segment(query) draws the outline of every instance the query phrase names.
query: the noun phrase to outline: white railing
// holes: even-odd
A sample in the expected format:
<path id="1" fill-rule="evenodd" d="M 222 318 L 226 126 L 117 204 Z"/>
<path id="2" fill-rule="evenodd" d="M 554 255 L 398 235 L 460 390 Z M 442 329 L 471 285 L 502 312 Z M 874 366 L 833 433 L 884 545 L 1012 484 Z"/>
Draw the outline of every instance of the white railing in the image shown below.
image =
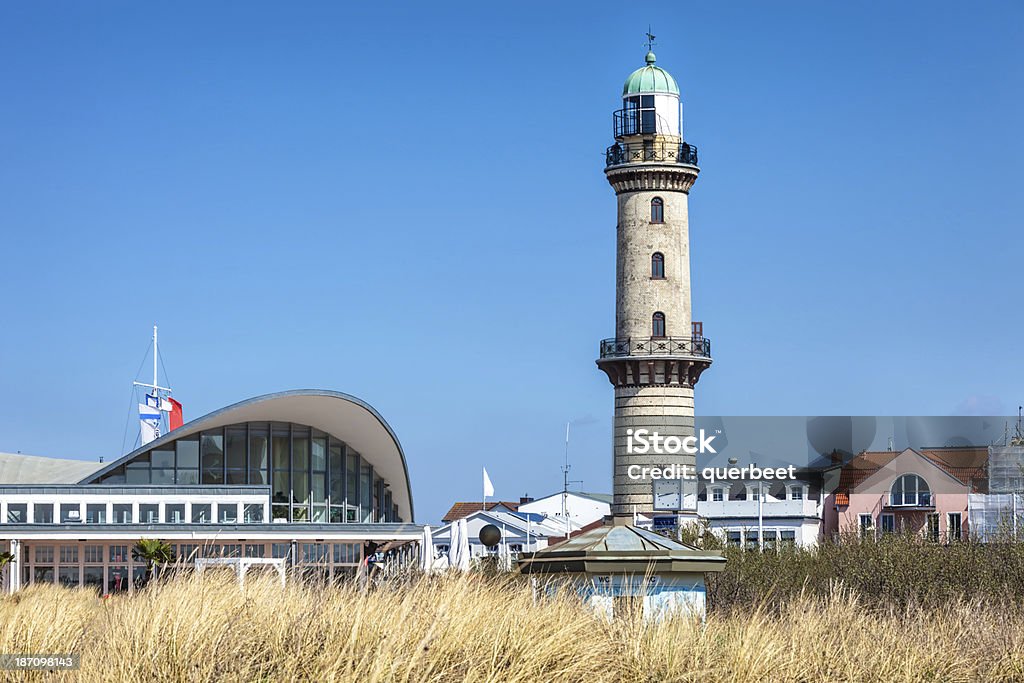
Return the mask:
<path id="1" fill-rule="evenodd" d="M 703 517 L 710 518 L 757 518 L 759 506 L 757 500 L 730 500 L 728 501 L 698 501 L 698 514 Z M 763 517 L 776 516 L 797 516 L 814 517 L 818 515 L 818 501 L 807 499 L 800 500 L 764 501 L 761 512 Z"/>

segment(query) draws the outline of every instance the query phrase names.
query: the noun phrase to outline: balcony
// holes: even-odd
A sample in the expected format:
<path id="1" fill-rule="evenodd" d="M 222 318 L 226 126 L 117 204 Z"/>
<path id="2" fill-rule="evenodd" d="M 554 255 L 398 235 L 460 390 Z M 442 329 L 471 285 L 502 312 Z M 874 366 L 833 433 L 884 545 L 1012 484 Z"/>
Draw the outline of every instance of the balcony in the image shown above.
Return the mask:
<path id="1" fill-rule="evenodd" d="M 898 510 L 931 510 L 935 509 L 935 501 L 933 495 L 929 492 L 919 492 L 915 494 L 910 492 L 898 493 L 890 493 L 885 494 L 883 501 L 883 507 L 887 509 Z"/>
<path id="2" fill-rule="evenodd" d="M 650 142 L 630 144 L 624 143 L 616 143 L 606 149 L 606 166 L 614 166 L 632 163 L 657 162 L 698 166 L 697 148 L 689 143 L 677 143 L 661 141 Z"/>
<path id="3" fill-rule="evenodd" d="M 758 515 L 758 500 L 741 500 L 713 501 L 698 501 L 698 514 L 710 520 L 721 519 L 756 519 Z M 811 499 L 801 499 L 799 500 L 768 500 L 764 501 L 761 512 L 764 519 L 775 517 L 818 517 L 818 501 Z"/>
<path id="4" fill-rule="evenodd" d="M 711 340 L 702 336 L 687 337 L 613 338 L 600 341 L 600 359 L 636 356 L 666 356 L 711 358 Z"/>

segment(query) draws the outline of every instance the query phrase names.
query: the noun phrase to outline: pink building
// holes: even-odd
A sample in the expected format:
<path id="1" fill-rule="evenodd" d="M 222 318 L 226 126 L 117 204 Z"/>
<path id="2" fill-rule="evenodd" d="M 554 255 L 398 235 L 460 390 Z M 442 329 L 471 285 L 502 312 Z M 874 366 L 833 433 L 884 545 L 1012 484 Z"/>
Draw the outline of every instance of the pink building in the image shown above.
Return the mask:
<path id="1" fill-rule="evenodd" d="M 961 447 L 860 453 L 844 465 L 838 465 L 825 471 L 825 480 L 838 479 L 835 491 L 826 497 L 823 514 L 823 525 L 826 536 L 837 533 L 856 532 L 872 536 L 893 532 L 910 532 L 922 534 L 933 540 L 958 540 L 968 535 L 968 493 L 987 493 L 987 448 Z"/>

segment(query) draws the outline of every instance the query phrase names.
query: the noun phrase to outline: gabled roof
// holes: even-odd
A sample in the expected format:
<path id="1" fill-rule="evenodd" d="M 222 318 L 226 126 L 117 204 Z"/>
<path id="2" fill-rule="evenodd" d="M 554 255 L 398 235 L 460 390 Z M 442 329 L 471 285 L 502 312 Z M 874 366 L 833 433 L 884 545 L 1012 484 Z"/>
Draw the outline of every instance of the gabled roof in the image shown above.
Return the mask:
<path id="1" fill-rule="evenodd" d="M 503 526 L 517 530 L 523 533 L 529 533 L 538 538 L 550 538 L 560 533 L 564 533 L 564 525 L 560 520 L 556 520 L 540 515 L 531 515 L 529 520 L 519 513 L 506 511 L 498 505 L 487 511 L 475 510 L 464 517 L 468 520 L 480 518 L 484 521 L 499 527 Z M 456 519 L 433 530 L 434 537 L 438 538 L 449 532 Z"/>
<path id="2" fill-rule="evenodd" d="M 914 452 L 962 484 L 974 488 L 975 482 L 987 478 L 987 447 L 953 447 L 947 448 L 907 449 L 903 451 L 865 451 L 852 458 L 841 470 L 838 486 L 836 490 L 836 505 L 848 505 L 848 496 L 862 483 L 871 476 L 888 465 L 902 453 L 908 451 Z M 846 501 L 840 503 L 840 496 Z"/>
<path id="3" fill-rule="evenodd" d="M 570 491 L 565 492 L 570 496 L 574 496 L 578 498 L 584 498 L 611 505 L 613 501 L 613 497 L 611 494 Z M 533 499 L 526 502 L 520 503 L 520 505 L 528 505 L 533 504 L 554 498 L 561 498 L 563 491 L 556 491 L 556 492 Z"/>
<path id="4" fill-rule="evenodd" d="M 73 484 L 104 467 L 105 464 L 98 462 L 46 457 L 18 454 L 0 453 L 0 484 Z"/>
<path id="5" fill-rule="evenodd" d="M 514 512 L 518 510 L 519 503 L 507 501 L 495 501 L 487 503 L 485 509 L 482 502 L 458 502 L 454 503 L 447 513 L 442 517 L 441 522 L 448 523 L 466 517 L 473 513 L 483 509 L 487 510 L 491 510 L 496 507 L 502 506 Z"/>

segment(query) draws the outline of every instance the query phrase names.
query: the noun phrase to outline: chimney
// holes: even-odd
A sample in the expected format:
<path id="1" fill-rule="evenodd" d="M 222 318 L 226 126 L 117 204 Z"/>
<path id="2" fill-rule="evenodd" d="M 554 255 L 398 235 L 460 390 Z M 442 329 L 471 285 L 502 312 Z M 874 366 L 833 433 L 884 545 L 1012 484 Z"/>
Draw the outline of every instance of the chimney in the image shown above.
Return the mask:
<path id="1" fill-rule="evenodd" d="M 534 501 L 534 498 L 529 496 L 527 494 L 525 495 L 520 497 L 519 502 L 520 505 L 522 505 L 530 503 Z"/>

